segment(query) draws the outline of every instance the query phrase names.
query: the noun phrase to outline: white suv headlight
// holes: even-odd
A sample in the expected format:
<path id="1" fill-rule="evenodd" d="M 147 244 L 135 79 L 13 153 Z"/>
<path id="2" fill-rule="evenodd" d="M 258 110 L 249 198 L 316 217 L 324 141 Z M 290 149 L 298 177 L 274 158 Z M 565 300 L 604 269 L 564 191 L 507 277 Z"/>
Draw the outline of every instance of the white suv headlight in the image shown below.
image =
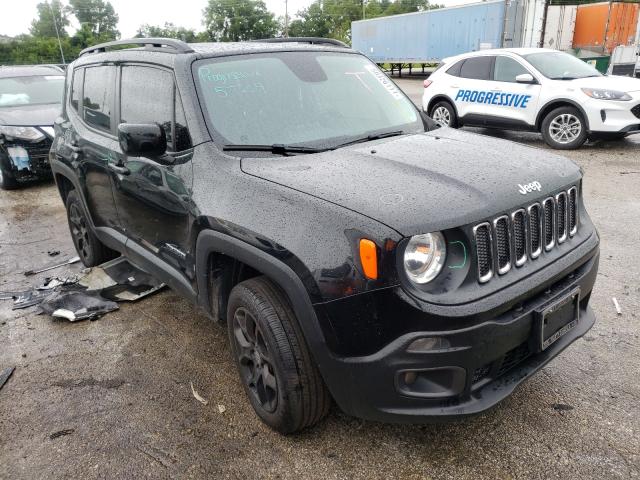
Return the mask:
<path id="1" fill-rule="evenodd" d="M 32 141 L 39 141 L 44 139 L 45 135 L 40 131 L 35 128 L 31 127 L 15 126 L 0 126 L 0 135 L 11 138 L 16 139 Z"/>
<path id="2" fill-rule="evenodd" d="M 595 99 L 602 100 L 611 100 L 626 101 L 633 100 L 631 96 L 624 92 L 606 89 L 602 89 L 582 88 L 582 92 L 588 96 Z"/>
<path id="3" fill-rule="evenodd" d="M 444 237 L 440 232 L 431 232 L 433 233 L 422 234 L 411 237 L 405 249 L 403 262 L 406 273 L 410 280 L 418 284 L 424 284 L 433 280 L 441 271 L 445 262 L 446 254 L 446 245 Z"/>

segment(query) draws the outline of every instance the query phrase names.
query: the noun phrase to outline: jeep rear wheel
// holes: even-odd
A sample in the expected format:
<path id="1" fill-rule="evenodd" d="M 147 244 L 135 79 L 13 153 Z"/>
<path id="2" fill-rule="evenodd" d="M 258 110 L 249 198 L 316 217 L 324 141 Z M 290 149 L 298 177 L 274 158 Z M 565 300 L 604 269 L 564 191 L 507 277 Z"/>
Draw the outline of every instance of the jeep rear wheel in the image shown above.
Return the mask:
<path id="1" fill-rule="evenodd" d="M 75 190 L 71 190 L 67 195 L 66 204 L 68 223 L 73 242 L 79 257 L 85 266 L 90 267 L 99 265 L 115 257 L 115 253 L 100 242 L 91 229 L 83 207 Z"/>
<path id="2" fill-rule="evenodd" d="M 257 277 L 236 285 L 231 292 L 227 312 L 227 322 L 231 348 L 244 388 L 257 415 L 270 427 L 282 433 L 292 433 L 316 424 L 327 414 L 330 406 L 330 396 L 306 345 L 294 314 L 284 293 L 266 277 Z"/>
<path id="3" fill-rule="evenodd" d="M 552 111 L 546 115 L 542 123 L 542 134 L 545 141 L 552 148 L 565 150 L 578 148 L 586 142 L 587 138 L 587 129 L 586 124 L 582 115 L 575 107 L 560 107 Z"/>
<path id="4" fill-rule="evenodd" d="M 458 123 L 457 118 L 454 107 L 449 102 L 445 101 L 440 101 L 433 106 L 430 111 L 429 115 L 437 124 L 441 126 L 446 127 L 456 128 Z"/>

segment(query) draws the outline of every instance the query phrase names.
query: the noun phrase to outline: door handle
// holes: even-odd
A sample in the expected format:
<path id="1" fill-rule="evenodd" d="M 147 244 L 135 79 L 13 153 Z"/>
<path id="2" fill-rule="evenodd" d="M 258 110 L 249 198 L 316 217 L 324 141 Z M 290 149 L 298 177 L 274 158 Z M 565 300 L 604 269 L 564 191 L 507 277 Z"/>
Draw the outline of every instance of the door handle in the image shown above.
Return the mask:
<path id="1" fill-rule="evenodd" d="M 130 171 L 126 166 L 113 164 L 108 164 L 108 168 L 113 171 L 121 175 L 129 175 Z"/>

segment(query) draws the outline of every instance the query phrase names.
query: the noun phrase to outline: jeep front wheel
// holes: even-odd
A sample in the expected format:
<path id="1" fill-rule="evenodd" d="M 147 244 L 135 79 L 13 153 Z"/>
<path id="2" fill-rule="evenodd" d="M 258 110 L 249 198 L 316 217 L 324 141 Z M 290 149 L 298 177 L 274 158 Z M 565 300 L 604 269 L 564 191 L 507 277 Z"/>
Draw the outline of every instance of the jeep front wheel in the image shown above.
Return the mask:
<path id="1" fill-rule="evenodd" d="M 582 115 L 575 107 L 561 107 L 555 109 L 545 116 L 542 123 L 542 134 L 545 141 L 551 148 L 567 150 L 578 148 L 586 142 L 588 133 L 586 125 Z"/>
<path id="2" fill-rule="evenodd" d="M 284 293 L 266 277 L 257 277 L 242 282 L 234 287 L 230 295 L 227 312 L 227 323 L 232 352 L 245 390 L 256 413 L 268 426 L 282 433 L 292 433 L 316 424 L 327 414 L 330 406 L 330 396 L 306 345 L 293 311 Z"/>

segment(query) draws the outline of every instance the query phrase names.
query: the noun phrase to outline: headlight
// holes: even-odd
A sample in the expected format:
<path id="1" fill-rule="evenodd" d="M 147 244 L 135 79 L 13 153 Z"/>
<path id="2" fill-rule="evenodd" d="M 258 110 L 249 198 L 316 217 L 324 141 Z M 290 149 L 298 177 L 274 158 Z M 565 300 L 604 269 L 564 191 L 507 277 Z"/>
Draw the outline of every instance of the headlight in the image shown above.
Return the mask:
<path id="1" fill-rule="evenodd" d="M 581 88 L 582 92 L 588 96 L 595 99 L 602 100 L 613 100 L 626 101 L 633 100 L 631 96 L 624 92 L 612 90 L 605 89 L 601 89 Z"/>
<path id="2" fill-rule="evenodd" d="M 40 131 L 32 127 L 12 126 L 0 126 L 0 135 L 16 139 L 32 141 L 39 141 L 44 139 L 45 135 Z"/>
<path id="3" fill-rule="evenodd" d="M 446 256 L 446 246 L 444 236 L 439 232 L 434 232 L 413 236 L 409 241 L 404 252 L 404 268 L 409 278 L 414 282 L 418 284 L 424 284 L 433 280 L 440 272 L 444 264 Z"/>

